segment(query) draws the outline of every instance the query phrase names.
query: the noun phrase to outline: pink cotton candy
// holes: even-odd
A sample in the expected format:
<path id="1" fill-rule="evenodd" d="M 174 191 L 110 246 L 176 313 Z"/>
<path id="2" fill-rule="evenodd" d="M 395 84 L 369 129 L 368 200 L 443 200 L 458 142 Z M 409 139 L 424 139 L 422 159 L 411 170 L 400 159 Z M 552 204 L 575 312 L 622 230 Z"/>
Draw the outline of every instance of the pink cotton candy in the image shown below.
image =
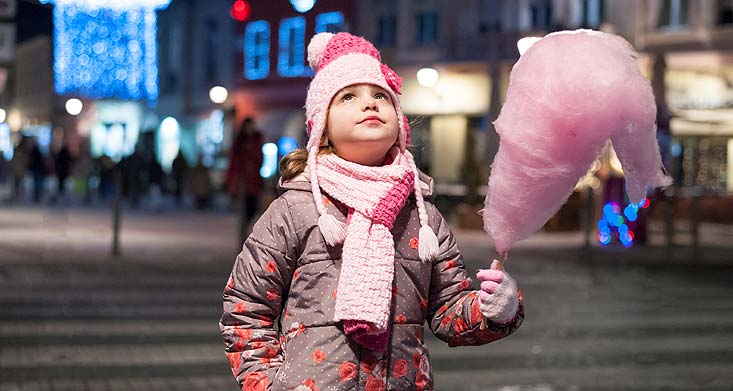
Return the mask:
<path id="1" fill-rule="evenodd" d="M 549 34 L 534 44 L 513 67 L 505 103 L 494 125 L 500 137 L 500 146 L 493 164 L 483 215 L 485 230 L 494 238 L 497 251 L 505 253 L 513 243 L 535 233 L 567 201 L 577 182 L 587 171 L 610 138 L 621 163 L 626 177 L 627 191 L 632 202 L 641 201 L 649 189 L 671 185 L 671 179 L 664 175 L 657 142 L 655 121 L 656 107 L 650 84 L 640 73 L 636 63 L 636 53 L 629 43 L 616 35 L 588 30 L 576 30 Z"/>

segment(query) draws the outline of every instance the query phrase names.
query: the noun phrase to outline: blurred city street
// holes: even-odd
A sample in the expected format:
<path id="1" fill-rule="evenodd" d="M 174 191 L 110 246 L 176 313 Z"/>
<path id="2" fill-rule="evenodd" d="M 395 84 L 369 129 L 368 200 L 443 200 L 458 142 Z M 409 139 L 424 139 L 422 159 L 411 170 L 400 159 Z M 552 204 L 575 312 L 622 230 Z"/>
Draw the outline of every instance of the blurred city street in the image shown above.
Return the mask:
<path id="1" fill-rule="evenodd" d="M 3 207 L 0 233 L 0 390 L 237 390 L 225 358 L 217 324 L 221 309 L 221 293 L 237 250 L 236 219 L 227 214 L 190 212 L 149 214 L 134 212 L 123 213 L 120 258 L 109 257 L 111 231 L 110 212 L 102 209 Z M 592 248 L 591 255 L 582 252 L 582 237 L 577 233 L 540 233 L 515 246 L 507 267 L 522 288 L 526 307 L 526 323 L 511 337 L 482 347 L 450 348 L 426 332 L 433 359 L 437 390 L 533 391 L 564 390 L 729 390 L 733 381 L 733 263 L 722 258 L 672 264 L 653 257 L 663 253 L 636 247 L 629 249 Z M 494 250 L 483 231 L 456 230 L 469 273 L 486 266 Z"/>
<path id="2" fill-rule="evenodd" d="M 391 389 L 422 388 L 431 369 L 437 391 L 733 391 L 733 0 L 0 0 L 0 391 L 233 391 L 238 388 L 230 366 L 251 377 L 245 391 L 266 391 L 264 372 L 249 363 L 268 363 L 277 353 L 249 328 L 249 321 L 270 322 L 246 301 L 262 289 L 266 301 L 278 301 L 270 275 L 238 291 L 244 296 L 228 307 L 229 361 L 219 327 L 224 289 L 247 229 L 277 197 L 277 184 L 309 177 L 315 203 L 286 204 L 288 225 L 314 211 L 319 226 L 310 231 L 335 244 L 346 234 L 328 212 L 342 203 L 365 224 L 348 224 L 352 241 L 363 233 L 368 245 L 386 252 L 392 236 L 382 228 L 376 237 L 365 221 L 392 226 L 397 209 L 424 184 L 409 175 L 418 170 L 433 179 L 432 202 L 454 231 L 470 277 L 491 264 L 497 249 L 511 248 L 506 266 L 523 293 L 526 319 L 516 333 L 486 346 L 450 348 L 425 329 L 431 361 L 412 351 L 414 377 L 405 377 L 405 360 L 393 354 Z M 358 253 L 385 268 L 369 275 L 384 281 L 415 281 L 422 300 L 404 300 L 411 312 L 424 311 L 428 291 L 466 288 L 464 277 L 446 284 L 452 265 L 437 274 L 418 262 L 406 262 L 408 278 L 391 280 L 391 256 L 365 250 Z M 358 308 L 356 327 L 383 323 L 387 310 L 374 322 L 367 309 L 387 308 L 389 290 L 405 292 L 398 284 L 377 286 L 355 277 L 354 289 L 333 288 L 334 308 Z M 329 300 L 307 301 L 300 327 L 321 326 L 306 317 L 332 308 L 327 284 L 374 264 L 353 260 L 347 250 L 347 261 L 334 259 L 335 273 L 310 273 L 319 283 L 301 283 Z M 514 310 L 518 292 L 508 283 L 501 291 L 470 311 L 470 324 Z M 416 196 L 415 235 L 399 235 L 426 262 L 434 246 L 421 197 Z M 336 259 L 318 236 L 318 251 L 299 240 L 298 251 L 267 236 L 261 245 L 300 262 L 298 274 L 317 251 Z M 366 353 L 355 366 L 366 391 L 389 391 L 373 374 L 381 374 Z M 319 366 L 327 346 L 311 333 L 312 352 L 287 342 L 289 360 L 308 353 Z M 297 391 L 318 390 L 309 374 L 295 366 Z M 361 343 L 342 322 L 339 339 Z M 338 381 L 352 381 L 349 365 L 339 366 Z M 456 320 L 451 332 L 461 332 L 461 319 L 448 311 L 442 321 Z M 269 255 L 262 262 L 268 274 L 279 269 Z M 261 278 L 253 271 L 241 279 Z"/>

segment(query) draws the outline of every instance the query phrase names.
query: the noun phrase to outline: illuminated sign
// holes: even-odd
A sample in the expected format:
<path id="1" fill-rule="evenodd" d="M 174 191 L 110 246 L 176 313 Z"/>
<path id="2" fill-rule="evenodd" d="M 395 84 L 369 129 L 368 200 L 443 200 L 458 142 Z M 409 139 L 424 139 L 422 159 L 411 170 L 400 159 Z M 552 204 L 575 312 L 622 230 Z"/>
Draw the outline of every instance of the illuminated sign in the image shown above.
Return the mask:
<path id="1" fill-rule="evenodd" d="M 284 19 L 279 24 L 278 32 L 277 63 L 277 74 L 282 77 L 309 77 L 313 75 L 312 70 L 307 66 L 305 57 L 306 53 L 306 23 L 303 15 Z M 270 42 L 270 24 L 264 20 L 259 20 L 248 23 L 245 29 L 244 50 L 244 77 L 249 80 L 258 80 L 267 78 L 270 74 L 270 55 L 271 51 Z M 343 30 L 344 24 L 344 16 L 342 12 L 335 11 L 316 15 L 315 33 L 328 32 L 338 32 Z"/>

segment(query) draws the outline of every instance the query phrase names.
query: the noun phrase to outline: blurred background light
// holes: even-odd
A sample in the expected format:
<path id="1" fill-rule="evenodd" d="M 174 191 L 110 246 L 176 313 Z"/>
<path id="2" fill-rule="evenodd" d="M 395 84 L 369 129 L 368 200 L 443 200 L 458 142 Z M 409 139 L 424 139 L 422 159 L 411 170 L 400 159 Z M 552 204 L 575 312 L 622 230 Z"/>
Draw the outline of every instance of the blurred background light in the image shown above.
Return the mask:
<path id="1" fill-rule="evenodd" d="M 297 12 L 301 13 L 305 13 L 311 10 L 315 4 L 316 0 L 290 0 L 290 2 L 293 7 Z"/>
<path id="2" fill-rule="evenodd" d="M 216 86 L 211 88 L 209 92 L 209 96 L 212 102 L 216 104 L 221 104 L 225 102 L 228 96 L 228 92 L 227 89 L 221 86 Z"/>
<path id="3" fill-rule="evenodd" d="M 75 98 L 71 98 L 66 101 L 65 106 L 67 113 L 73 116 L 80 114 L 83 109 L 83 104 L 80 100 Z"/>
<path id="4" fill-rule="evenodd" d="M 277 171 L 278 155 L 278 148 L 276 144 L 269 142 L 271 143 L 266 143 L 262 146 L 263 158 L 263 164 L 260 170 L 260 175 L 264 178 L 269 178 L 273 176 Z"/>
<path id="5" fill-rule="evenodd" d="M 107 0 L 46 0 L 41 3 L 55 3 L 53 18 L 54 22 L 54 76 L 55 89 L 58 94 L 72 94 L 92 99 L 112 98 L 148 101 L 149 105 L 154 105 L 158 96 L 157 41 L 157 17 L 154 10 L 167 7 L 171 0 L 127 0 L 123 1 Z"/>
<path id="6" fill-rule="evenodd" d="M 439 74 L 437 70 L 433 68 L 422 68 L 417 71 L 417 78 L 418 82 L 421 86 L 431 88 L 429 87 L 434 87 L 437 83 L 439 79 Z"/>

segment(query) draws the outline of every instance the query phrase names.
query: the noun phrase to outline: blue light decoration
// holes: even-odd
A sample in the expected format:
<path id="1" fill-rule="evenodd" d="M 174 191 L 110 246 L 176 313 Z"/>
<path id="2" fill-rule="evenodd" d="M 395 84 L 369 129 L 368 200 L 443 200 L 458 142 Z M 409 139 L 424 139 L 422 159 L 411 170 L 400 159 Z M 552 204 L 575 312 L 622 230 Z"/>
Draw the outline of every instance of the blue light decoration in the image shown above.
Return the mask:
<path id="1" fill-rule="evenodd" d="M 178 154 L 180 149 L 180 124 L 174 117 L 167 117 L 161 122 L 157 136 L 157 154 L 159 157 L 162 168 L 167 172 L 170 172 L 172 167 L 172 163 Z"/>
<path id="2" fill-rule="evenodd" d="M 611 243 L 615 237 L 626 247 L 630 247 L 633 243 L 635 235 L 633 231 L 626 222 L 635 222 L 638 217 L 638 210 L 650 208 L 650 199 L 645 198 L 638 203 L 627 205 L 623 210 L 619 204 L 615 202 L 610 202 L 604 205 L 603 210 L 603 217 L 597 222 L 598 232 L 598 239 L 601 245 L 605 246 Z"/>
<path id="3" fill-rule="evenodd" d="M 344 17 L 343 13 L 338 11 L 329 12 L 317 15 L 316 20 L 316 25 L 315 30 L 316 34 L 324 32 L 328 32 L 335 33 L 343 31 L 344 23 Z"/>
<path id="4" fill-rule="evenodd" d="M 305 64 L 306 41 L 305 37 L 306 23 L 304 16 L 298 16 L 284 19 L 279 23 L 278 40 L 277 74 L 282 77 L 312 77 L 314 74 L 311 68 Z M 244 50 L 244 77 L 249 80 L 258 80 L 267 78 L 270 73 L 270 24 L 266 21 L 261 20 L 248 23 L 245 29 Z M 336 11 L 316 15 L 315 33 L 328 32 L 336 33 L 344 30 L 345 20 L 342 12 Z"/>
<path id="5" fill-rule="evenodd" d="M 316 0 L 290 0 L 290 2 L 293 7 L 297 12 L 301 13 L 305 13 L 311 10 L 315 4 Z"/>
<path id="6" fill-rule="evenodd" d="M 172 0 L 39 0 L 44 4 L 54 3 L 54 65 L 55 89 L 58 94 L 66 94 L 93 99 L 114 98 L 126 100 L 146 100 L 151 107 L 156 103 L 158 94 L 157 41 L 157 22 L 156 9 L 165 9 Z"/>
<path id="7" fill-rule="evenodd" d="M 0 123 L 0 159 L 4 158 L 6 161 L 10 161 L 13 157 L 14 153 L 14 149 L 12 143 L 10 135 L 11 133 L 11 129 L 7 123 Z"/>
<path id="8" fill-rule="evenodd" d="M 220 153 L 222 144 L 224 137 L 224 114 L 222 110 L 214 110 L 206 120 L 200 122 L 196 130 L 196 143 L 200 148 L 200 154 L 203 164 L 207 167 L 211 167 L 215 164 L 217 155 Z"/>
<path id="9" fill-rule="evenodd" d="M 288 136 L 284 136 L 278 139 L 278 145 L 279 153 L 281 157 L 286 155 L 298 147 L 297 140 L 293 137 Z"/>
<path id="10" fill-rule="evenodd" d="M 264 178 L 269 178 L 273 176 L 277 171 L 278 155 L 278 146 L 274 143 L 265 143 L 262 147 L 263 158 L 263 162 L 262 166 L 260 170 L 260 175 Z"/>
<path id="11" fill-rule="evenodd" d="M 269 63 L 270 47 L 270 26 L 268 22 L 263 20 L 248 23 L 245 30 L 244 49 L 245 58 L 244 63 L 245 70 L 244 71 L 245 77 L 250 80 L 257 80 L 266 78 L 269 74 L 270 62 Z"/>
<path id="12" fill-rule="evenodd" d="M 303 16 L 283 19 L 280 23 L 279 32 L 279 49 L 277 70 L 279 75 L 285 77 L 294 77 L 303 76 L 307 68 L 304 63 L 305 59 L 305 30 L 306 22 Z"/>

